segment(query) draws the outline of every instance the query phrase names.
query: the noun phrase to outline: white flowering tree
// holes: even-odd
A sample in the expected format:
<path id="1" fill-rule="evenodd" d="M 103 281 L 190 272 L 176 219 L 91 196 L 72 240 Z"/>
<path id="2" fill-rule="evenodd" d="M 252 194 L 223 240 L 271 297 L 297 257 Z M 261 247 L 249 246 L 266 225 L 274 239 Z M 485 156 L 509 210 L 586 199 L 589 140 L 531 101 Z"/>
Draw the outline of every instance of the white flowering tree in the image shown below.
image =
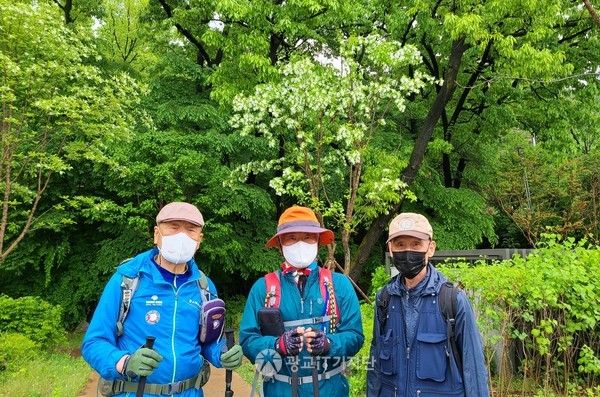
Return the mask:
<path id="1" fill-rule="evenodd" d="M 329 60 L 325 62 L 305 57 L 293 60 L 279 69 L 280 81 L 257 86 L 253 96 L 239 95 L 234 102 L 235 114 L 231 121 L 243 136 L 267 140 L 274 156 L 244 164 L 235 170 L 235 176 L 244 181 L 250 173 L 275 172 L 270 184 L 276 194 L 290 196 L 297 202 L 314 208 L 321 221 L 327 219 L 327 226 L 336 230 L 341 239 L 344 256 L 344 273 L 349 274 L 351 263 L 351 236 L 358 226 L 388 211 L 398 200 L 400 194 L 410 195 L 398 176 L 406 165 L 406 157 L 399 155 L 401 148 L 385 148 L 387 134 L 394 133 L 395 127 L 386 125 L 386 119 L 393 113 L 404 112 L 408 95 L 419 92 L 432 79 L 419 71 L 420 55 L 414 46 L 404 46 L 397 42 L 386 40 L 379 36 L 347 39 L 341 46 L 341 54 L 337 65 Z M 336 248 L 334 244 L 328 249 L 331 260 Z"/>

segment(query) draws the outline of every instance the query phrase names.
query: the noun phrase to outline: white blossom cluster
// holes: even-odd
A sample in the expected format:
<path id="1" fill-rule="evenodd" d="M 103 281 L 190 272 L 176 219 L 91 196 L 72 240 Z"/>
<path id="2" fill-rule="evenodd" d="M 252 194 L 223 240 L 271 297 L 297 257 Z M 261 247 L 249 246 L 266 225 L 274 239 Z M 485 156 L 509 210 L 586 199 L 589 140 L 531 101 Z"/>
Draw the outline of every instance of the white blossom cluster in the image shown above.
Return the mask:
<path id="1" fill-rule="evenodd" d="M 365 195 L 365 199 L 370 202 L 373 203 L 380 201 L 380 198 L 385 196 L 385 194 L 390 192 L 394 193 L 407 186 L 400 178 L 392 178 L 385 176 L 378 181 L 374 182 L 372 186 L 370 191 Z"/>
<path id="2" fill-rule="evenodd" d="M 278 167 L 281 162 L 281 159 L 275 159 L 273 160 L 268 160 L 254 161 L 242 164 L 233 170 L 231 174 L 231 178 L 223 182 L 223 186 L 226 187 L 233 188 L 236 180 L 240 182 L 244 182 L 250 173 L 259 174 Z"/>
<path id="3" fill-rule="evenodd" d="M 283 169 L 281 177 L 275 177 L 270 181 L 269 186 L 274 190 L 277 195 L 281 195 L 286 194 L 299 199 L 301 201 L 307 198 L 308 194 L 306 190 L 306 177 L 304 173 L 293 169 L 290 166 Z"/>
<path id="4" fill-rule="evenodd" d="M 418 91 L 435 80 L 418 69 L 422 57 L 415 47 L 373 35 L 367 37 L 351 38 L 342 43 L 340 56 L 341 66 L 320 63 L 308 57 L 297 59 L 281 66 L 279 70 L 280 79 L 275 82 L 258 86 L 252 95 L 236 97 L 233 103 L 235 113 L 230 123 L 243 136 L 258 136 L 267 139 L 270 147 L 277 147 L 284 141 L 285 156 L 275 162 L 269 162 L 264 166 L 282 169 L 282 175 L 271 180 L 270 185 L 278 195 L 286 194 L 299 198 L 318 196 L 318 192 L 309 192 L 311 185 L 326 190 L 331 182 L 352 189 L 352 184 L 342 180 L 349 177 L 349 169 L 362 164 L 364 151 L 379 128 L 385 128 L 390 105 L 404 112 L 408 96 Z M 359 191 L 363 196 L 362 200 L 372 203 L 379 203 L 405 186 L 395 175 L 383 176 L 378 182 L 365 185 Z M 255 164 L 235 170 L 241 175 L 247 171 L 258 172 Z M 354 54 L 364 51 L 365 55 L 360 64 Z M 406 75 L 409 65 L 414 65 L 412 77 Z M 309 178 L 318 178 L 317 183 L 309 184 Z M 340 197 L 349 197 L 351 191 L 346 191 Z"/>

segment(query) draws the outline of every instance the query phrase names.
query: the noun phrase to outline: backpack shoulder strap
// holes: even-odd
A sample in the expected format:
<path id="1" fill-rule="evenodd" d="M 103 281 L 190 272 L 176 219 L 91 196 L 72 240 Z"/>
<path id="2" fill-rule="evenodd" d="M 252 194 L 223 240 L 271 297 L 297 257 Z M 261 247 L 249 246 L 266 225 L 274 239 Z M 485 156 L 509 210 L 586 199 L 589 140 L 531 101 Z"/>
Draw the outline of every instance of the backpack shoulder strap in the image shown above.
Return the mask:
<path id="1" fill-rule="evenodd" d="M 208 280 L 205 274 L 204 274 L 200 269 L 199 272 L 201 276 L 199 280 L 198 281 L 200 288 L 204 290 L 208 290 L 209 288 Z"/>
<path id="2" fill-rule="evenodd" d="M 116 325 L 117 329 L 117 336 L 121 336 L 123 333 L 123 324 L 129 312 L 131 301 L 133 295 L 137 289 L 139 282 L 139 275 L 132 278 L 123 275 L 121 286 L 122 295 L 120 307 Z"/>
<path id="3" fill-rule="evenodd" d="M 124 332 L 123 325 L 126 318 L 129 312 L 132 297 L 137 289 L 139 282 L 139 273 L 136 277 L 128 277 L 124 275 L 123 276 L 121 284 L 122 298 L 116 325 L 117 329 L 117 336 L 121 336 Z M 203 301 L 207 301 L 210 300 L 210 294 L 208 280 L 205 274 L 201 270 L 200 273 L 201 277 L 196 281 Z M 120 263 L 122 264 L 130 259 L 128 259 Z"/>
<path id="4" fill-rule="evenodd" d="M 438 301 L 440 312 L 446 322 L 450 319 L 455 319 L 456 311 L 456 301 L 457 297 L 458 289 L 452 282 L 446 282 L 441 285 L 439 292 L 439 297 Z"/>
<path id="5" fill-rule="evenodd" d="M 388 312 L 388 308 L 391 297 L 387 288 L 387 285 L 385 285 L 376 296 L 377 315 L 380 327 L 380 333 L 384 332 L 387 320 Z"/>
<path id="6" fill-rule="evenodd" d="M 323 267 L 318 267 L 319 271 L 319 281 L 321 294 L 326 304 L 326 314 L 330 316 L 330 332 L 333 333 L 337 325 L 341 323 L 341 313 L 337 301 L 333 281 L 333 276 L 331 270 Z"/>
<path id="7" fill-rule="evenodd" d="M 204 302 L 209 301 L 212 294 L 209 289 L 208 279 L 207 278 L 205 274 L 200 270 L 199 269 L 200 275 L 200 277 L 197 281 L 197 285 L 200 291 L 200 293 L 201 297 Z"/>
<path id="8" fill-rule="evenodd" d="M 462 361 L 457 348 L 455 334 L 457 297 L 459 288 L 450 282 L 444 282 L 440 288 L 438 301 L 440 312 L 442 316 L 447 324 L 447 339 L 451 345 L 455 361 L 462 374 Z"/>
<path id="9" fill-rule="evenodd" d="M 280 305 L 281 296 L 280 289 L 281 291 L 280 284 L 279 271 L 274 271 L 276 272 L 269 273 L 264 276 L 266 284 L 266 288 L 265 307 L 273 307 L 278 308 Z"/>

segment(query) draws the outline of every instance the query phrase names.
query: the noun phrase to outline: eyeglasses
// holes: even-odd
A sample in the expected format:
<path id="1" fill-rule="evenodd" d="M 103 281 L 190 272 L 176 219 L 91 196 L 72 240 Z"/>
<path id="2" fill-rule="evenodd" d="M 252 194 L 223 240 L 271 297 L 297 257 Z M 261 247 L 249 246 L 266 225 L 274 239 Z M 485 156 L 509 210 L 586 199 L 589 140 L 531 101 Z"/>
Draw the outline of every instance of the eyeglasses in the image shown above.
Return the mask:
<path id="1" fill-rule="evenodd" d="M 279 236 L 281 245 L 285 246 L 289 246 L 301 241 L 308 244 L 314 244 L 318 243 L 319 235 L 316 233 L 296 232 L 291 233 L 286 233 Z"/>

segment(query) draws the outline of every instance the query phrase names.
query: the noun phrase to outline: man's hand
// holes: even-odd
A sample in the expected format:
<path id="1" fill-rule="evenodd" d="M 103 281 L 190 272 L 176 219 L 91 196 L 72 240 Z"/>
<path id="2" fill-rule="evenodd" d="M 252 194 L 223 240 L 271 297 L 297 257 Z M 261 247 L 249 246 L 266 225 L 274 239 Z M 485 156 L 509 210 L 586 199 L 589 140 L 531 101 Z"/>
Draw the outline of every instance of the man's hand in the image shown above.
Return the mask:
<path id="1" fill-rule="evenodd" d="M 229 350 L 221 354 L 220 359 L 222 367 L 228 370 L 234 370 L 241 366 L 242 362 L 243 354 L 242 349 L 240 345 L 236 344 L 236 345 L 232 346 Z"/>
<path id="2" fill-rule="evenodd" d="M 302 349 L 304 337 L 303 338 L 304 329 L 302 326 L 297 328 L 288 330 L 283 333 L 277 340 L 275 344 L 275 349 L 280 355 L 285 356 L 294 356 L 299 354 Z"/>
<path id="3" fill-rule="evenodd" d="M 320 330 L 314 330 L 309 327 L 304 335 L 306 338 L 307 350 L 314 356 L 321 356 L 327 354 L 330 350 L 331 346 L 329 341 L 326 335 Z"/>
<path id="4" fill-rule="evenodd" d="M 141 347 L 129 358 L 125 365 L 125 374 L 132 378 L 139 376 L 149 376 L 163 359 L 161 355 L 152 349 Z"/>

